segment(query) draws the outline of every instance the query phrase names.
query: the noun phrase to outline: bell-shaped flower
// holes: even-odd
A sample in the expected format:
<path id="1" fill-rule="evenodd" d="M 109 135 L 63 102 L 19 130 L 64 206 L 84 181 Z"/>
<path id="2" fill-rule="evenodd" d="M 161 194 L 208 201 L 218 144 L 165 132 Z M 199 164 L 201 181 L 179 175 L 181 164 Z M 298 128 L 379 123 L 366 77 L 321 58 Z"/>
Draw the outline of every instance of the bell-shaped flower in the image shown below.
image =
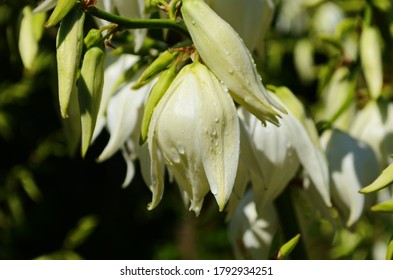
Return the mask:
<path id="1" fill-rule="evenodd" d="M 218 15 L 231 25 L 243 40 L 248 49 L 252 52 L 256 49 L 261 48 L 260 44 L 263 45 L 266 34 L 270 26 L 274 13 L 274 3 L 270 0 L 250 0 L 242 1 L 241 6 L 237 0 L 208 0 L 207 2 Z"/>
<path id="2" fill-rule="evenodd" d="M 280 4 L 281 6 L 278 13 L 276 23 L 276 27 L 279 32 L 292 34 L 297 35 L 301 34 L 306 31 L 309 27 L 310 22 L 310 18 L 309 14 L 306 9 L 305 5 L 303 5 L 304 0 L 283 0 Z"/>
<path id="3" fill-rule="evenodd" d="M 269 203 L 262 209 L 257 209 L 253 196 L 253 192 L 249 189 L 241 200 L 229 224 L 229 237 L 236 259 L 268 259 L 273 239 L 274 236 L 278 230 L 279 226 L 278 216 L 273 203 Z"/>
<path id="4" fill-rule="evenodd" d="M 378 158 L 379 166 L 381 170 L 387 166 L 387 164 L 391 162 L 391 158 L 390 156 L 393 152 L 393 144 L 390 138 L 393 133 L 393 104 L 385 101 L 376 101 L 372 100 L 361 110 L 357 113 L 353 122 L 349 130 L 349 134 L 357 139 L 365 142 L 370 145 L 377 157 Z"/>
<path id="5" fill-rule="evenodd" d="M 243 109 L 239 109 L 239 116 L 249 136 L 251 148 L 253 152 L 254 159 L 250 161 L 241 159 L 240 164 L 247 164 L 249 169 L 254 192 L 254 196 L 258 207 L 262 207 L 275 199 L 295 176 L 301 164 L 307 176 L 306 178 L 310 178 L 321 197 L 326 205 L 330 206 L 329 183 L 327 162 L 319 142 L 315 127 L 310 119 L 306 117 L 302 104 L 286 89 L 282 89 L 279 96 L 281 100 L 277 99 L 280 102 L 285 101 L 286 107 L 288 114 L 283 116 L 280 128 L 270 124 L 262 126 L 260 122 L 252 115 Z M 256 161 L 257 165 L 247 163 Z"/>
<path id="6" fill-rule="evenodd" d="M 130 89 L 134 81 L 124 84 L 115 95 L 111 98 L 107 109 L 106 118 L 106 127 L 110 135 L 109 141 L 97 160 L 101 162 L 106 160 L 112 156 L 120 149 L 127 164 L 127 173 L 123 186 L 127 186 L 132 178 L 134 170 L 133 164 L 133 160 L 137 158 L 137 147 L 139 138 L 141 121 L 145 101 L 151 88 L 151 83 L 137 90 Z"/>
<path id="7" fill-rule="evenodd" d="M 359 193 L 359 190 L 373 181 L 378 176 L 380 171 L 378 163 L 374 153 L 370 147 L 365 143 L 357 140 L 346 133 L 335 129 L 324 132 L 322 136 L 322 140 L 326 153 L 329 164 L 329 170 L 331 178 L 332 192 L 332 198 L 336 205 L 345 216 L 347 226 L 351 226 L 359 219 L 362 214 L 366 204 L 366 196 Z"/>
<path id="8" fill-rule="evenodd" d="M 201 209 L 204 197 L 210 189 L 216 198 L 220 211 L 223 209 L 232 191 L 238 165 L 239 149 L 239 124 L 234 103 L 222 85 L 206 66 L 198 62 L 194 62 L 181 70 L 155 109 L 150 123 L 147 140 L 149 147 L 151 163 L 151 189 L 153 196 L 149 209 L 154 208 L 161 199 L 163 192 L 163 180 L 164 172 L 159 159 L 161 154 L 167 167 L 186 197 L 190 202 L 190 209 L 198 215 Z"/>
<path id="9" fill-rule="evenodd" d="M 312 24 L 316 32 L 322 34 L 334 34 L 336 27 L 341 20 L 345 17 L 343 10 L 336 4 L 332 2 L 327 2 L 320 5 L 317 9 L 314 15 Z"/>
<path id="10" fill-rule="evenodd" d="M 109 51 L 106 58 L 104 74 L 104 82 L 100 108 L 98 113 L 97 120 L 93 135 L 93 141 L 95 140 L 105 126 L 106 122 L 106 113 L 109 102 L 111 98 L 120 88 L 123 84 L 122 78 L 124 73 L 134 65 L 139 59 L 139 57 L 134 55 L 125 54 L 118 56 L 113 56 Z"/>
<path id="11" fill-rule="evenodd" d="M 241 38 L 231 26 L 219 16 L 202 0 L 183 0 L 181 10 L 184 21 L 188 29 L 196 49 L 206 65 L 216 76 L 228 88 L 231 95 L 234 100 L 260 119 L 264 123 L 268 121 L 278 125 L 279 122 L 277 118 L 280 114 L 274 109 L 278 109 L 285 113 L 285 109 L 277 102 L 273 99 L 264 87 L 261 80 L 252 57 L 249 51 Z"/>
<path id="12" fill-rule="evenodd" d="M 114 57 L 109 54 L 107 58 L 106 66 L 104 74 L 104 81 L 103 96 L 93 137 L 94 141 L 98 137 L 105 127 L 110 135 L 109 141 L 97 159 L 98 162 L 102 162 L 113 156 L 116 152 L 121 151 L 124 159 L 126 163 L 127 171 L 123 186 L 127 186 L 133 177 L 134 173 L 134 166 L 133 162 L 138 156 L 137 150 L 141 119 L 146 98 L 152 84 L 148 84 L 138 90 L 132 90 L 131 88 L 137 77 L 136 75 L 132 81 L 125 79 L 124 73 L 133 66 L 139 60 L 138 56 L 125 54 L 118 57 Z"/>

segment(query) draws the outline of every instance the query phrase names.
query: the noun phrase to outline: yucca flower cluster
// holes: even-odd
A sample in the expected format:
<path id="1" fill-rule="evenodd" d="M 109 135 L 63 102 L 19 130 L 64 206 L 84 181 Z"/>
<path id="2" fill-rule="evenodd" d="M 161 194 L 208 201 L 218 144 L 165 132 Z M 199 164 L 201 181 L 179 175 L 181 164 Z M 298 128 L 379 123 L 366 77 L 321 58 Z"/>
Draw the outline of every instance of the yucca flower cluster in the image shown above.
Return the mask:
<path id="1" fill-rule="evenodd" d="M 73 148 L 82 137 L 82 156 L 105 128 L 111 137 L 96 161 L 105 161 L 120 150 L 127 164 L 127 172 L 123 186 L 127 186 L 135 175 L 134 162 L 139 160 L 143 177 L 152 195 L 148 210 L 156 208 L 164 196 L 166 176 L 179 187 L 181 197 L 186 207 L 198 216 L 202 211 L 204 198 L 212 193 L 220 211 L 226 211 L 230 225 L 230 238 L 238 258 L 268 258 L 267 252 L 280 221 L 274 201 L 288 188 L 299 189 L 297 201 L 307 200 L 306 204 L 329 221 L 333 220 L 332 208 L 337 209 L 346 227 L 353 226 L 372 202 L 358 191 L 374 180 L 391 160 L 387 156 L 393 149 L 386 137 L 391 134 L 392 111 L 391 104 L 380 101 L 383 80 L 377 33 L 371 26 L 364 27 L 356 50 L 353 39 L 343 31 L 343 51 L 349 65 L 359 58 L 364 72 L 364 83 L 370 92 L 369 101 L 361 110 L 355 103 L 355 80 L 352 70 L 343 63 L 332 72 L 322 91 L 323 96 L 312 118 L 309 108 L 285 86 L 265 86 L 254 60 L 264 61 L 266 53 L 265 39 L 275 12 L 275 5 L 273 0 L 248 0 L 239 2 L 235 0 L 216 0 L 128 1 L 114 0 L 100 1 L 97 6 L 108 13 L 118 12 L 124 18 L 148 19 L 151 15 L 163 17 L 183 31 L 181 42 L 163 47 L 151 47 L 147 30 L 136 28 L 131 31 L 132 45 L 127 51 L 108 51 L 106 47 L 111 38 L 119 32 L 118 26 L 112 26 L 102 11 L 96 19 L 100 35 L 95 40 L 83 38 L 82 32 L 84 13 L 73 11 L 75 4 L 46 0 L 34 12 L 39 13 L 49 8 L 64 6 L 72 10 L 62 20 L 59 31 L 68 23 L 75 27 L 64 38 L 58 37 L 59 98 L 61 111 Z M 297 3 L 302 1 L 282 1 L 281 13 L 277 16 L 276 27 L 280 33 L 299 35 L 311 21 Z M 307 83 L 317 78 L 310 41 L 304 40 L 295 45 L 295 62 L 300 79 Z M 320 4 L 318 14 L 331 16 L 314 20 L 315 34 L 333 34 L 344 13 L 335 4 Z M 93 89 L 88 101 L 83 100 L 83 79 L 91 75 L 82 67 L 91 48 L 108 54 L 98 60 L 92 60 L 103 69 L 87 82 Z M 61 64 L 71 45 L 76 45 L 74 51 L 76 59 L 67 64 Z M 30 53 L 23 56 L 27 66 L 31 64 Z M 89 1 L 83 1 L 85 10 L 89 12 Z M 296 210 L 301 213 L 304 205 L 298 203 Z M 303 225 L 307 225 L 307 218 L 303 218 Z"/>

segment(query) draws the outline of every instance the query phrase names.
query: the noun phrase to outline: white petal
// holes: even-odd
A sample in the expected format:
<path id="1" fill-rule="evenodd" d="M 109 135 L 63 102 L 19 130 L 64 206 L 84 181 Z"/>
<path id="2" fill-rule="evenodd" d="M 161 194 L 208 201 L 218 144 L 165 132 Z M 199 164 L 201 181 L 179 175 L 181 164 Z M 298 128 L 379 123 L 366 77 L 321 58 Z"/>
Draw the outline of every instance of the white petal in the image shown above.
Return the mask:
<path id="1" fill-rule="evenodd" d="M 283 123 L 287 121 L 291 141 L 296 150 L 296 153 L 303 167 L 307 174 L 311 179 L 322 198 L 327 206 L 331 206 L 329 188 L 329 173 L 326 158 L 320 143 L 315 125 L 311 119 L 307 117 L 303 104 L 287 89 L 277 91 L 277 97 L 285 104 L 288 114 L 283 119 Z"/>
<path id="2" fill-rule="evenodd" d="M 119 92 L 112 97 L 108 106 L 107 113 L 107 127 L 110 134 L 110 138 L 108 143 L 98 158 L 98 161 L 103 161 L 107 159 L 117 152 L 124 144 L 125 142 L 135 130 L 139 130 L 139 128 L 143 111 L 143 105 L 147 97 L 150 87 L 146 86 L 138 90 L 132 90 L 131 87 L 133 82 L 123 85 Z"/>
<path id="3" fill-rule="evenodd" d="M 267 203 L 271 202 L 282 192 L 289 182 L 295 175 L 299 167 L 299 162 L 295 153 L 295 149 L 293 143 L 294 139 L 290 133 L 289 125 L 286 121 L 289 116 L 284 116 L 281 126 L 277 127 L 271 124 L 263 126 L 258 119 L 244 110 L 240 109 L 240 115 L 243 122 L 249 131 L 253 153 L 257 161 L 257 166 L 258 170 L 251 172 L 255 201 L 258 206 L 263 208 Z M 250 167 L 251 170 L 254 168 Z"/>
<path id="4" fill-rule="evenodd" d="M 33 13 L 42 13 L 47 11 L 55 7 L 57 3 L 57 0 L 43 0 L 33 11 Z"/>
<path id="5" fill-rule="evenodd" d="M 120 85 L 118 83 L 119 77 L 128 69 L 135 63 L 138 61 L 139 57 L 138 56 L 128 55 L 122 55 L 118 57 L 107 55 L 105 70 L 104 75 L 104 81 L 103 92 L 99 112 L 97 117 L 97 121 L 94 132 L 92 142 L 96 139 L 101 132 L 106 123 L 106 113 L 109 101 L 112 96 L 118 89 Z"/>
<path id="6" fill-rule="evenodd" d="M 326 131 L 323 136 L 326 147 L 326 152 L 330 167 L 330 173 L 332 177 L 333 189 L 332 195 L 337 204 L 342 207 L 348 212 L 346 224 L 350 226 L 358 220 L 363 212 L 365 201 L 365 195 L 357 192 L 364 186 L 372 182 L 378 176 L 379 172 L 377 161 L 373 152 L 367 144 L 358 141 L 347 134 L 338 130 Z"/>
<path id="7" fill-rule="evenodd" d="M 248 191 L 243 198 L 229 224 L 229 237 L 237 259 L 268 259 L 271 245 L 274 235 L 278 228 L 278 219 L 276 211 L 273 204 L 269 204 L 260 212 L 257 211 L 252 192 Z"/>

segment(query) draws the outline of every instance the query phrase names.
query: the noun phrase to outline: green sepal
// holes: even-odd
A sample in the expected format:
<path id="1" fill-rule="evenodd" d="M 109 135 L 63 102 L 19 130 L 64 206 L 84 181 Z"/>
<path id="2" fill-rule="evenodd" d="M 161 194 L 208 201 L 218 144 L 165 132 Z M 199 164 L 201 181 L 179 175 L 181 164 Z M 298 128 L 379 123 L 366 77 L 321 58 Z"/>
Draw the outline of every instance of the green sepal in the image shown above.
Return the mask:
<path id="1" fill-rule="evenodd" d="M 374 192 L 382 189 L 390 185 L 393 181 L 393 164 L 390 164 L 387 168 L 383 170 L 383 171 L 372 183 L 365 187 L 360 190 L 359 192 L 365 194 Z"/>
<path id="2" fill-rule="evenodd" d="M 138 89 L 145 85 L 157 76 L 164 70 L 168 68 L 168 67 L 176 58 L 178 54 L 177 52 L 174 53 L 168 50 L 164 52 L 149 65 L 141 75 L 132 87 L 134 89 Z"/>
<path id="3" fill-rule="evenodd" d="M 142 120 L 141 129 L 140 140 L 138 144 L 143 145 L 147 139 L 148 132 L 149 126 L 154 110 L 156 106 L 163 96 L 173 81 L 177 74 L 177 68 L 175 65 L 162 72 L 158 80 L 152 88 L 150 93 L 147 99 Z"/>
<path id="4" fill-rule="evenodd" d="M 389 241 L 387 250 L 386 255 L 386 260 L 393 260 L 393 237 L 392 235 Z"/>
<path id="5" fill-rule="evenodd" d="M 77 0 L 58 0 L 57 4 L 45 25 L 46 28 L 52 27 L 59 23 L 71 10 L 74 6 L 76 4 Z"/>
<path id="6" fill-rule="evenodd" d="M 297 235 L 287 242 L 281 246 L 278 252 L 277 257 L 278 260 L 282 260 L 287 259 L 293 250 L 294 250 L 300 239 L 301 234 L 297 234 Z"/>
<path id="7" fill-rule="evenodd" d="M 79 78 L 77 82 L 79 99 L 79 105 L 81 117 L 81 125 L 82 129 L 81 142 L 81 151 L 82 157 L 84 157 L 91 142 L 101 101 L 104 79 L 104 68 L 106 53 L 102 47 L 94 46 L 89 49 L 85 53 Z"/>
<path id="8" fill-rule="evenodd" d="M 371 210 L 377 212 L 393 212 L 393 200 L 389 200 L 378 204 L 371 207 Z"/>
<path id="9" fill-rule="evenodd" d="M 91 29 L 86 36 L 83 41 L 86 49 L 89 49 L 93 47 L 93 46 L 97 46 L 101 44 L 102 42 L 102 35 L 100 30 L 96 29 Z"/>

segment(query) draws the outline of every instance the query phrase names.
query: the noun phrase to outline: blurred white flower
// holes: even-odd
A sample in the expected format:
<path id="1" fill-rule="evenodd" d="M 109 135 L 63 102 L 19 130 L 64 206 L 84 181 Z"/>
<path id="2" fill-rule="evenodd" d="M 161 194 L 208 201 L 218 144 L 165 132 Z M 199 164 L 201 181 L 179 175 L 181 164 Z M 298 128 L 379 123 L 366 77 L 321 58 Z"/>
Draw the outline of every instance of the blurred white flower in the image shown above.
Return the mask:
<path id="1" fill-rule="evenodd" d="M 260 122 L 252 115 L 243 109 L 239 109 L 239 116 L 246 130 L 249 137 L 252 152 L 249 156 L 255 157 L 252 160 L 240 158 L 240 164 L 245 164 L 250 171 L 250 175 L 253 187 L 255 200 L 258 207 L 263 207 L 268 203 L 272 202 L 284 189 L 288 184 L 290 180 L 294 178 L 300 166 L 303 166 L 306 175 L 310 178 L 326 205 L 330 206 L 329 186 L 327 161 L 321 148 L 318 139 L 314 139 L 316 132 L 316 128 L 308 122 L 312 120 L 306 118 L 304 114 L 304 109 L 299 101 L 288 91 L 283 91 L 280 97 L 285 100 L 285 104 L 293 105 L 286 107 L 288 114 L 283 116 L 280 127 L 269 124 L 262 126 Z"/>
<path id="2" fill-rule="evenodd" d="M 373 151 L 367 144 L 357 140 L 346 133 L 335 129 L 323 132 L 322 140 L 329 163 L 329 169 L 331 178 L 332 192 L 332 198 L 336 205 L 344 214 L 347 226 L 351 226 L 359 219 L 363 212 L 366 196 L 357 192 L 363 187 L 369 184 L 377 177 L 380 172 L 377 160 Z"/>
<path id="3" fill-rule="evenodd" d="M 269 203 L 262 209 L 258 210 L 255 204 L 252 191 L 249 189 L 243 197 L 234 214 L 229 223 L 229 238 L 233 248 L 236 259 L 268 259 L 273 239 L 273 238 L 279 227 L 278 217 L 275 209 L 273 203 Z"/>
<path id="4" fill-rule="evenodd" d="M 240 6 L 238 0 L 208 0 L 207 2 L 218 15 L 231 25 L 243 40 L 248 49 L 252 52 L 256 49 L 263 49 L 264 45 L 265 36 L 270 26 L 274 13 L 275 6 L 272 0 L 244 0 Z"/>
<path id="5" fill-rule="evenodd" d="M 337 25 L 345 16 L 345 15 L 341 8 L 336 4 L 330 1 L 322 4 L 318 7 L 314 15 L 313 16 L 313 20 L 312 24 L 316 32 L 322 34 L 334 34 Z"/>
<path id="6" fill-rule="evenodd" d="M 57 3 L 57 0 L 43 0 L 33 11 L 33 13 L 42 13 L 47 11 L 55 7 Z"/>
<path id="7" fill-rule="evenodd" d="M 100 134 L 106 123 L 106 112 L 109 102 L 110 98 L 117 92 L 122 84 L 121 77 L 123 77 L 123 73 L 132 67 L 140 58 L 140 57 L 133 55 L 125 54 L 118 56 L 114 56 L 108 51 L 106 59 L 104 75 L 104 83 L 102 96 L 100 108 L 97 118 L 97 122 L 95 128 L 92 142 Z"/>
<path id="8" fill-rule="evenodd" d="M 357 140 L 346 133 L 335 129 L 324 132 L 322 136 L 323 143 L 329 163 L 329 169 L 331 178 L 332 192 L 332 198 L 339 210 L 341 210 L 345 217 L 347 226 L 353 225 L 360 217 L 366 205 L 366 196 L 357 192 L 363 187 L 369 184 L 379 175 L 380 171 L 378 163 L 374 153 L 367 144 Z"/>
<path id="9" fill-rule="evenodd" d="M 184 67 L 179 73 L 155 109 L 150 123 L 147 142 L 149 146 L 151 165 L 151 189 L 153 196 L 149 209 L 154 208 L 161 199 L 163 192 L 163 181 L 164 171 L 160 163 L 159 157 L 161 153 L 166 165 L 186 197 L 191 202 L 190 209 L 198 215 L 201 209 L 204 197 L 210 189 L 214 195 L 221 211 L 222 211 L 232 191 L 238 165 L 239 149 L 239 124 L 234 103 L 217 78 L 206 67 L 197 61 Z"/>
<path id="10" fill-rule="evenodd" d="M 133 162 L 138 156 L 138 142 L 140 130 L 141 119 L 144 107 L 144 103 L 154 81 L 137 90 L 132 90 L 131 88 L 137 77 L 132 80 L 124 80 L 124 73 L 128 70 L 139 60 L 138 56 L 125 54 L 117 57 L 111 56 L 109 51 L 104 74 L 104 86 L 102 99 L 93 138 L 95 140 L 100 134 L 105 127 L 110 135 L 108 143 L 97 159 L 98 163 L 104 161 L 113 156 L 116 152 L 121 151 L 127 167 L 127 171 L 123 186 L 127 186 L 133 178 L 134 172 L 134 166 Z"/>
<path id="11" fill-rule="evenodd" d="M 349 130 L 349 134 L 355 138 L 365 142 L 370 145 L 378 159 L 379 167 L 381 170 L 387 166 L 387 164 L 391 162 L 391 155 L 393 152 L 393 142 L 391 138 L 393 134 L 393 104 L 389 102 L 379 101 L 370 101 L 366 106 L 357 113 L 353 122 Z"/>
<path id="12" fill-rule="evenodd" d="M 276 26 L 277 30 L 283 33 L 290 33 L 296 35 L 302 34 L 308 28 L 310 21 L 310 17 L 305 8 L 304 4 L 305 0 L 282 0 L 280 8 L 278 11 Z"/>

